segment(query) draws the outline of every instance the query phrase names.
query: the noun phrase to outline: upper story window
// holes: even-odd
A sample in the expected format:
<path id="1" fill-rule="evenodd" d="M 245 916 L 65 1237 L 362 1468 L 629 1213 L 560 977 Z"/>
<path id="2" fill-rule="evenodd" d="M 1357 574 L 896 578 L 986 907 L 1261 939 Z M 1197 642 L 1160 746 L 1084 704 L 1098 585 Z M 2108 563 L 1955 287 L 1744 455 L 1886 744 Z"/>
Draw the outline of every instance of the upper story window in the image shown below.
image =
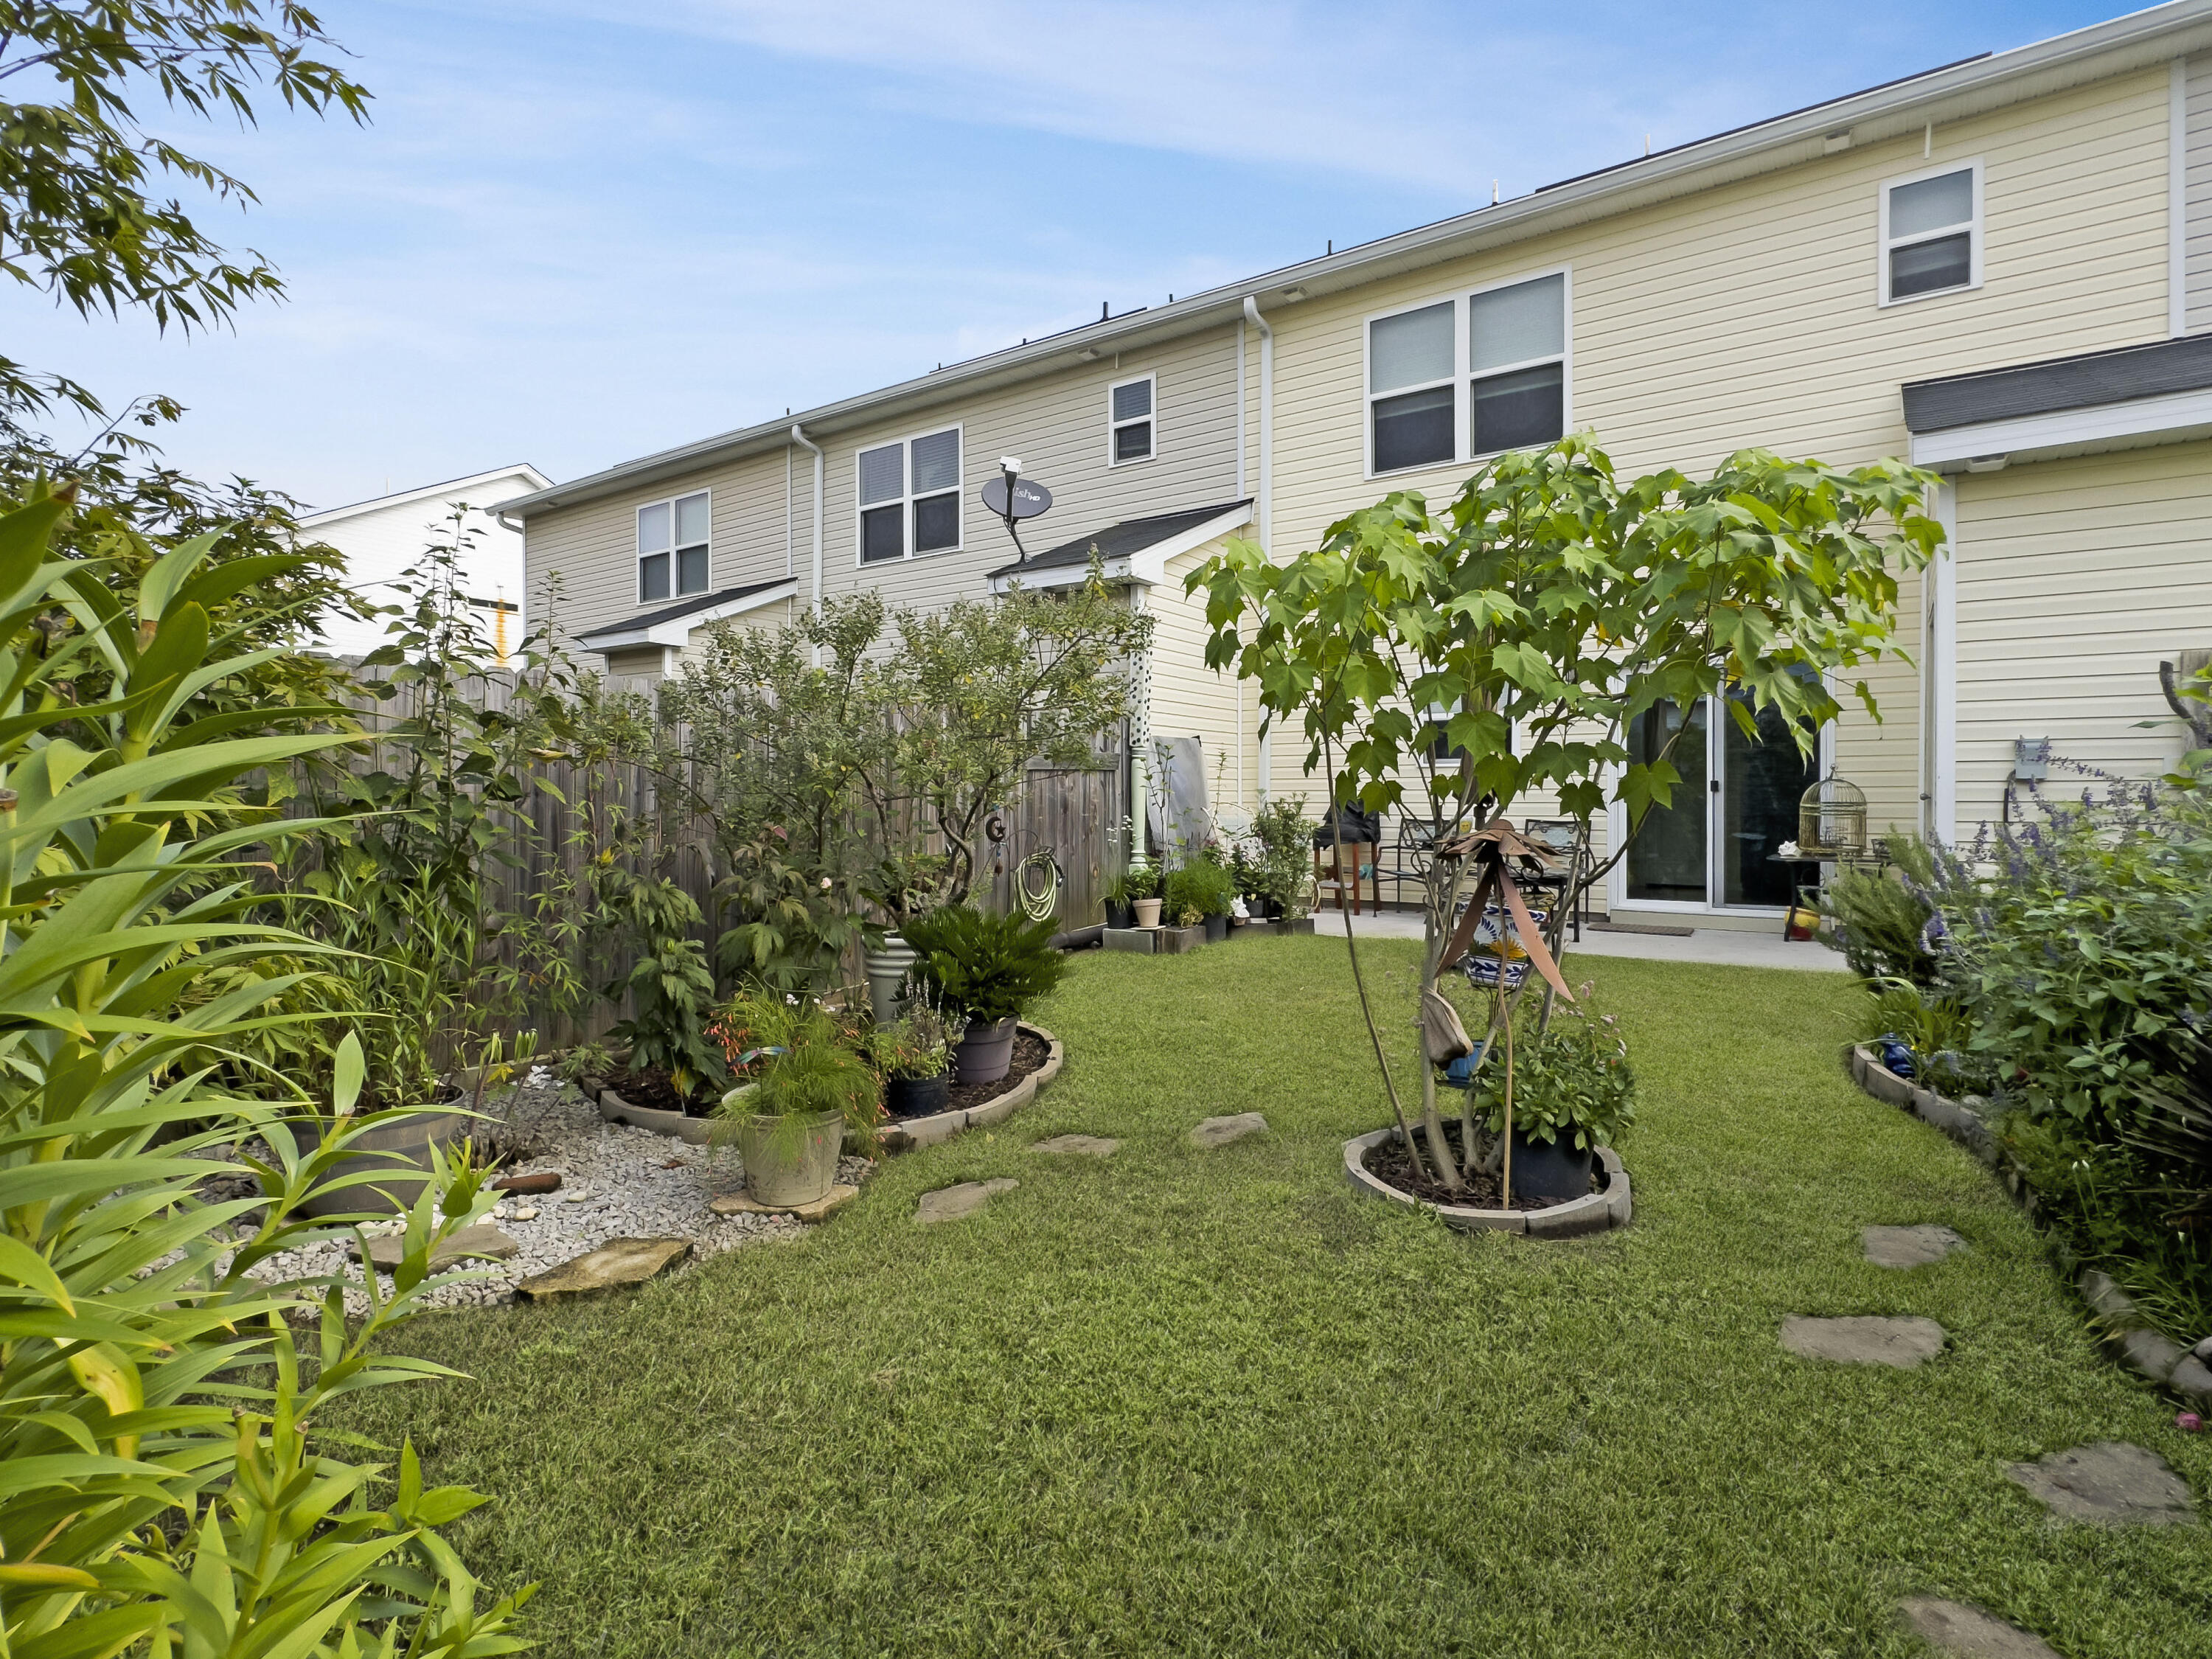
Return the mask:
<path id="1" fill-rule="evenodd" d="M 1886 305 L 1925 295 L 1978 287 L 1981 281 L 1981 164 L 1977 161 L 1888 182 L 1882 186 L 1881 206 L 1881 303 Z"/>
<path id="2" fill-rule="evenodd" d="M 1568 406 L 1569 339 L 1566 272 L 1557 272 L 1477 291 L 1370 319 L 1367 340 L 1370 469 L 1374 474 L 1456 462 L 1555 441 L 1565 434 Z"/>
<path id="3" fill-rule="evenodd" d="M 1151 374 L 1113 385 L 1109 391 L 1109 461 L 1111 465 L 1146 459 L 1155 453 L 1155 428 L 1156 376 Z"/>
<path id="4" fill-rule="evenodd" d="M 962 428 L 955 428 L 862 451 L 857 458 L 860 562 L 872 562 L 957 549 L 961 543 L 960 484 Z"/>
<path id="5" fill-rule="evenodd" d="M 638 599 L 645 603 L 708 592 L 710 574 L 710 492 L 703 491 L 641 507 L 637 511 Z"/>

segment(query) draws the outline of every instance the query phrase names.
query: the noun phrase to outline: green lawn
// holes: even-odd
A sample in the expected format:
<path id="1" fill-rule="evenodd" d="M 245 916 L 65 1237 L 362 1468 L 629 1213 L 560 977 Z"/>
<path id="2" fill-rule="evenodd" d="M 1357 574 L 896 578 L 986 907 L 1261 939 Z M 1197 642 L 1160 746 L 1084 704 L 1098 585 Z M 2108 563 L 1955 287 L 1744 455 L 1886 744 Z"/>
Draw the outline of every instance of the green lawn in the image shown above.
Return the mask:
<path id="1" fill-rule="evenodd" d="M 496 1582 L 543 1581 L 532 1613 L 554 1655 L 1906 1655 L 1922 1650 L 1891 1625 L 1899 1599 L 1924 1590 L 1979 1602 L 2040 1632 L 2068 1657 L 2212 1655 L 2212 1540 L 2204 1527 L 2112 1532 L 2057 1521 L 2004 1477 L 2007 1463 L 2100 1437 L 2147 1444 L 2212 1493 L 2212 1437 L 2177 1432 L 2171 1407 L 2106 1363 L 2027 1227 L 1977 1164 L 1935 1131 L 1856 1092 L 1835 1062 L 1854 990 L 1842 976 L 1579 958 L 1629 1032 L 1642 1085 L 1632 1230 L 1572 1243 L 1458 1235 L 1348 1191 L 1340 1142 L 1387 1121 L 1336 939 L 1242 941 L 1176 959 L 1088 955 L 1040 1019 L 1068 1041 L 1066 1072 L 1024 1117 L 888 1164 L 855 1206 L 797 1246 L 744 1250 L 619 1302 L 424 1318 L 403 1340 L 471 1378 L 364 1401 L 349 1426 L 413 1434 L 435 1478 L 474 1483 L 499 1501 L 458 1530 L 473 1566 Z M 1777 1328 L 1790 1314 L 1923 1313 L 1951 1333 L 1950 1352 L 1918 1372 L 1819 1364 L 1783 1352 Z M 1863 1224 L 1948 1222 L 1972 1250 L 1907 1274 L 1861 1261 Z M 1022 1182 L 978 1217 L 927 1229 L 910 1221 L 917 1194 L 998 1175 Z M 1205 1115 L 1264 1111 L 1273 1136 L 1201 1153 L 1183 1135 Z M 1038 1157 L 1027 1143 L 1067 1130 L 1123 1137 L 1111 1160 Z M 1413 945 L 1365 945 L 1401 1018 L 1411 1009 Z"/>

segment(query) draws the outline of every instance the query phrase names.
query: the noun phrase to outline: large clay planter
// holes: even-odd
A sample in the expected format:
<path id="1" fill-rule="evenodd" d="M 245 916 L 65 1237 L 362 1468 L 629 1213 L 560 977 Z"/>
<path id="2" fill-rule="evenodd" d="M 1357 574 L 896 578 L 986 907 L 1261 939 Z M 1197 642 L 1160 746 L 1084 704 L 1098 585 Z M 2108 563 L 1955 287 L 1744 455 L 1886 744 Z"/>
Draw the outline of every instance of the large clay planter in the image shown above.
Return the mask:
<path id="1" fill-rule="evenodd" d="M 900 994 L 901 986 L 917 959 L 917 953 L 904 942 L 901 935 L 895 933 L 886 934 L 882 949 L 864 951 L 863 963 L 869 986 L 872 1015 L 878 1024 L 889 1024 L 899 1018 L 903 1000 Z"/>
<path id="2" fill-rule="evenodd" d="M 835 1111 L 801 1115 L 795 1124 L 785 1117 L 756 1115 L 740 1121 L 735 1131 L 748 1191 L 756 1201 L 771 1206 L 792 1207 L 817 1202 L 827 1194 L 835 1181 L 843 1133 L 843 1115 Z"/>
<path id="3" fill-rule="evenodd" d="M 1003 1078 L 1011 1068 L 1012 1054 L 1018 1023 L 1015 1018 L 1010 1017 L 993 1024 L 969 1022 L 962 1042 L 953 1048 L 954 1081 L 960 1085 L 990 1083 Z"/>
<path id="4" fill-rule="evenodd" d="M 426 1112 L 389 1125 L 366 1130 L 351 1143 L 352 1150 L 331 1172 L 332 1176 L 374 1173 L 374 1181 L 316 1193 L 301 1207 L 314 1216 L 367 1212 L 404 1212 L 418 1200 L 428 1178 L 433 1146 L 440 1148 L 466 1131 L 472 1119 L 464 1111 Z M 311 1124 L 299 1130 L 302 1139 L 319 1139 L 319 1129 Z"/>

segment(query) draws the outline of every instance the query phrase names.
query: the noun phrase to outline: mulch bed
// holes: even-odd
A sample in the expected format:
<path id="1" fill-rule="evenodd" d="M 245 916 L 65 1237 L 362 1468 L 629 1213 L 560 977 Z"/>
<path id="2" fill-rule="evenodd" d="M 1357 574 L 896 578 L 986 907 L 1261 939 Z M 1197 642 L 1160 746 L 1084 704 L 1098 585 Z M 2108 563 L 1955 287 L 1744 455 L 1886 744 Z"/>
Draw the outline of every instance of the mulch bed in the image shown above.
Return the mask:
<path id="1" fill-rule="evenodd" d="M 1013 1045 L 1010 1071 L 1001 1079 L 993 1083 L 961 1085 L 956 1083 L 950 1089 L 945 1110 L 960 1110 L 981 1106 L 1014 1090 L 1026 1079 L 1044 1066 L 1050 1055 L 1049 1044 L 1026 1030 L 1018 1030 Z"/>
<path id="2" fill-rule="evenodd" d="M 1500 1177 L 1478 1170 L 1456 1194 L 1450 1191 L 1431 1173 L 1418 1176 L 1407 1148 L 1395 1135 L 1365 1151 L 1362 1163 L 1367 1171 L 1395 1188 L 1424 1201 L 1487 1209 L 1540 1210 L 1573 1200 L 1551 1198 L 1528 1199 L 1516 1193 L 1515 1204 L 1503 1204 Z M 1458 1122 L 1447 1121 L 1444 1133 L 1455 1158 L 1458 1153 L 1460 1137 Z M 1591 1191 L 1603 1191 L 1602 1167 L 1593 1162 Z"/>

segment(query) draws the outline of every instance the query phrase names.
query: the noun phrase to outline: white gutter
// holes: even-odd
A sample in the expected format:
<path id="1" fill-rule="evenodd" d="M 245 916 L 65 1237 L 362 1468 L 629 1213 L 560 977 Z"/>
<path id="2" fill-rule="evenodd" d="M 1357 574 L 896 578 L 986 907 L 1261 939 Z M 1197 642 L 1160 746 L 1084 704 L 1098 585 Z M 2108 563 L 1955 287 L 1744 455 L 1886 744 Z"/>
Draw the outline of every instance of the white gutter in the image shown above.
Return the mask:
<path id="1" fill-rule="evenodd" d="M 811 599 L 811 608 L 818 615 L 822 607 L 823 563 L 823 495 L 825 457 L 822 449 L 805 436 L 800 424 L 794 422 L 789 429 L 791 440 L 813 454 L 813 483 Z M 816 647 L 812 654 L 815 666 L 820 665 L 820 648 Z"/>
<path id="2" fill-rule="evenodd" d="M 1258 539 L 1263 552 L 1272 558 L 1272 491 L 1273 472 L 1274 331 L 1257 306 L 1256 295 L 1247 295 L 1243 301 L 1243 317 L 1260 331 L 1259 443 L 1258 492 L 1255 506 Z M 1258 742 L 1256 798 L 1264 804 L 1269 793 L 1272 759 L 1271 728 L 1263 726 Z M 1242 692 L 1240 681 L 1238 722 L 1241 730 Z M 1240 385 L 1240 410 L 1243 393 Z"/>

